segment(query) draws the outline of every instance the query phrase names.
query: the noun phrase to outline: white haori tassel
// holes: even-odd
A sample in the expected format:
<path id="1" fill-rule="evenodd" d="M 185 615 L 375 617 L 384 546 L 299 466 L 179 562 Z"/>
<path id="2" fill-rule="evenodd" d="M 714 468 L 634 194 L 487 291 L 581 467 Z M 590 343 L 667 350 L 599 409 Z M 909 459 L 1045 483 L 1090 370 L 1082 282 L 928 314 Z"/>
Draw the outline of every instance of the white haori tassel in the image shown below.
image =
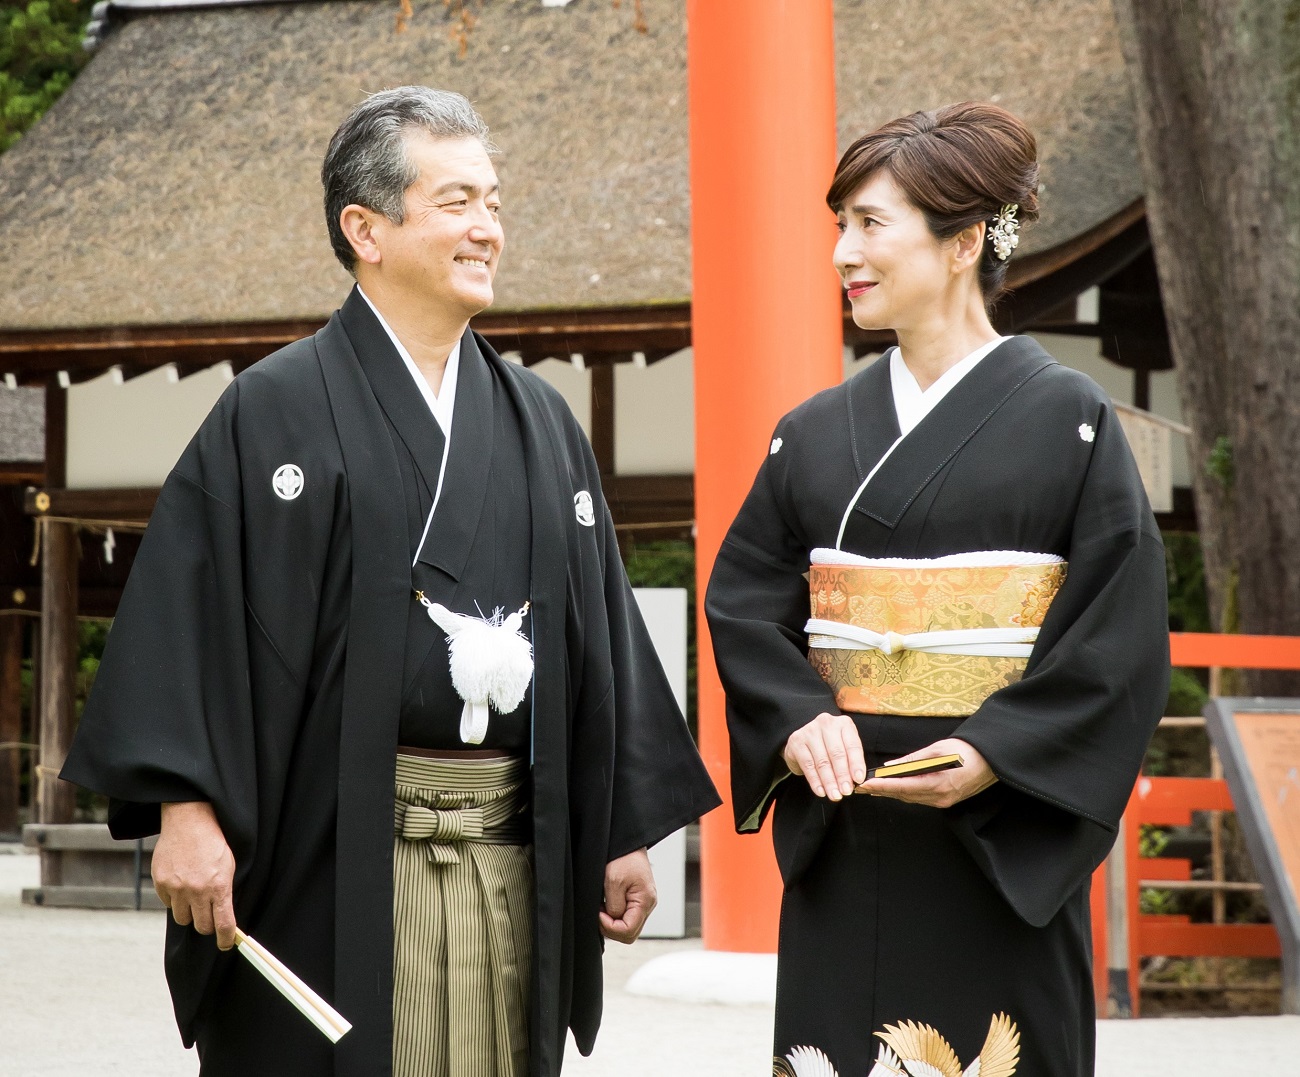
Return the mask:
<path id="1" fill-rule="evenodd" d="M 509 714 L 521 704 L 532 679 L 534 666 L 531 642 L 521 631 L 523 617 L 528 611 L 529 605 L 507 616 L 498 608 L 490 618 L 478 618 L 458 614 L 437 603 L 432 603 L 420 596 L 431 618 L 447 635 L 450 668 L 453 686 L 464 702 L 459 735 L 464 743 L 479 744 L 485 739 L 491 707 L 501 714 Z"/>

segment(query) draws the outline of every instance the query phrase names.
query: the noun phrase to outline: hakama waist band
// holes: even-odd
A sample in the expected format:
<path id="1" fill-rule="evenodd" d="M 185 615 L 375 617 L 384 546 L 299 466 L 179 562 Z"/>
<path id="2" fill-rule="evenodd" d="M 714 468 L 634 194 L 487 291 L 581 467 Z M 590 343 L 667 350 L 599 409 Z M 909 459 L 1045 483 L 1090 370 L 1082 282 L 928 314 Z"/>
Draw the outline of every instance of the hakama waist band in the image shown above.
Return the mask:
<path id="1" fill-rule="evenodd" d="M 524 760 L 515 758 L 436 758 L 399 753 L 397 757 L 394 834 L 409 841 L 426 843 L 428 858 L 435 863 L 457 863 L 460 857 L 455 846 L 462 843 L 521 845 L 530 842 L 531 830 L 528 812 L 528 766 Z"/>

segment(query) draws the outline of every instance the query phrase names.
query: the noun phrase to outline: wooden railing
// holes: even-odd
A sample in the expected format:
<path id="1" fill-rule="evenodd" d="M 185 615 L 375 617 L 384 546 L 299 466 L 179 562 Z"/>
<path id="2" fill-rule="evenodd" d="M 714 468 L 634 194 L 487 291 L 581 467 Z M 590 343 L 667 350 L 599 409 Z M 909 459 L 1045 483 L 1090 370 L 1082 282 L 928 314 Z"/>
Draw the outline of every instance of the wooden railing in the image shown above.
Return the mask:
<path id="1" fill-rule="evenodd" d="M 1144 957 L 1279 957 L 1281 945 L 1273 925 L 1226 923 L 1226 900 L 1229 893 L 1257 891 L 1260 884 L 1225 879 L 1222 815 L 1234 809 L 1214 748 L 1210 747 L 1210 777 L 1143 777 L 1138 780 L 1125 813 L 1115 851 L 1094 875 L 1091 892 L 1094 956 L 1094 984 L 1099 1016 L 1137 1016 L 1140 1011 L 1141 962 Z M 1212 695 L 1219 669 L 1300 670 L 1300 638 L 1199 633 L 1171 633 L 1171 665 L 1212 669 Z M 1142 855 L 1141 836 L 1143 826 L 1190 826 L 1194 812 L 1209 812 L 1211 878 L 1192 879 L 1189 859 Z M 1144 890 L 1201 891 L 1213 894 L 1212 923 L 1192 923 L 1186 915 L 1142 914 L 1141 895 Z M 1204 717 L 1164 718 L 1162 727 L 1205 727 Z"/>

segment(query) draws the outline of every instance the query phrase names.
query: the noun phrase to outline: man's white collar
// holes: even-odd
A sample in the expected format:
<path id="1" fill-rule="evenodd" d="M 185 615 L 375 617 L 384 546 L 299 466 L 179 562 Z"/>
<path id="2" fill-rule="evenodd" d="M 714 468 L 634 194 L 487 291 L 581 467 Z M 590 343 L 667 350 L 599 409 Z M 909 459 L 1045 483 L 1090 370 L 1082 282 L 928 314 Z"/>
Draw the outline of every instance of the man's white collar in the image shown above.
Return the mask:
<path id="1" fill-rule="evenodd" d="M 358 284 L 357 291 L 366 302 L 391 340 L 440 428 L 446 440 L 450 441 L 458 376 L 461 344 L 458 339 L 447 359 L 440 391 L 435 394 L 408 351 L 382 314 Z"/>

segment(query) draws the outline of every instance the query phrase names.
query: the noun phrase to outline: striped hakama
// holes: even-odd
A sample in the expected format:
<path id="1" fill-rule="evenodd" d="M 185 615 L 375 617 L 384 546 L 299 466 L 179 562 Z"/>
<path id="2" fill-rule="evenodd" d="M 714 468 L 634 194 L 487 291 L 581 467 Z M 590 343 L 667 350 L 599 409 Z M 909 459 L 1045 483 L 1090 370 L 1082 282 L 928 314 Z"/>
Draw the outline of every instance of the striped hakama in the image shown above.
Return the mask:
<path id="1" fill-rule="evenodd" d="M 395 811 L 393 1077 L 525 1077 L 529 1069 L 529 1012 L 534 911 L 526 762 L 515 758 L 443 758 L 403 753 L 397 756 Z"/>

